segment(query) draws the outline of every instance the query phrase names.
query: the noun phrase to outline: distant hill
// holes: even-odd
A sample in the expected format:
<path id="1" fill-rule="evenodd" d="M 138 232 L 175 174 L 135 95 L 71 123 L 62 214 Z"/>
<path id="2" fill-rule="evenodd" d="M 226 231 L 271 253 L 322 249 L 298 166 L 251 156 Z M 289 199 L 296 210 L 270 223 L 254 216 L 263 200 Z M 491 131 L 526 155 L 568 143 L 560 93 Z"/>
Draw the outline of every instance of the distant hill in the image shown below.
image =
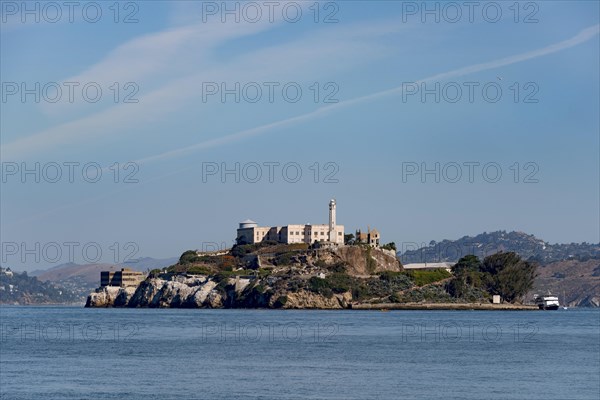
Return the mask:
<path id="1" fill-rule="evenodd" d="M 481 258 L 501 251 L 508 252 L 515 252 L 525 259 L 534 260 L 543 265 L 553 262 L 565 260 L 578 260 L 582 261 L 600 257 L 600 244 L 577 243 L 565 244 L 551 244 L 526 233 L 516 232 L 497 231 L 489 233 L 483 233 L 476 236 L 465 236 L 457 240 L 444 240 L 440 242 L 431 241 L 429 245 L 416 250 L 410 250 L 398 254 L 403 264 L 416 263 L 455 262 L 464 255 L 473 254 Z"/>
<path id="2" fill-rule="evenodd" d="M 143 272 L 157 268 L 163 268 L 175 264 L 179 258 L 157 259 L 147 257 L 129 261 L 121 264 L 106 264 L 102 263 L 86 264 L 81 265 L 73 263 L 62 264 L 42 271 L 33 271 L 39 280 L 51 282 L 71 290 L 79 295 L 83 300 L 90 291 L 99 286 L 100 280 L 100 272 L 106 270 L 119 270 L 124 267 Z"/>
<path id="3" fill-rule="evenodd" d="M 8 269 L 0 268 L 0 304 L 28 305 L 29 304 L 65 304 L 82 302 L 81 296 L 70 290 L 50 282 L 42 282 L 35 277 L 28 276 L 27 272 L 20 273 L 11 271 Z"/>
<path id="4" fill-rule="evenodd" d="M 179 261 L 179 257 L 175 257 L 163 259 L 156 259 L 148 257 L 141 258 L 132 260 L 119 264 L 124 267 L 130 268 L 135 270 L 142 271 L 150 270 L 160 268 L 164 268 L 175 264 Z"/>
<path id="5" fill-rule="evenodd" d="M 569 306 L 586 307 L 600 307 L 600 258 L 583 261 L 573 260 L 556 261 L 539 267 L 537 271 L 539 275 L 535 281 L 533 289 L 530 294 L 532 297 L 534 293 L 544 294 L 549 291 L 559 297 L 559 301 Z"/>

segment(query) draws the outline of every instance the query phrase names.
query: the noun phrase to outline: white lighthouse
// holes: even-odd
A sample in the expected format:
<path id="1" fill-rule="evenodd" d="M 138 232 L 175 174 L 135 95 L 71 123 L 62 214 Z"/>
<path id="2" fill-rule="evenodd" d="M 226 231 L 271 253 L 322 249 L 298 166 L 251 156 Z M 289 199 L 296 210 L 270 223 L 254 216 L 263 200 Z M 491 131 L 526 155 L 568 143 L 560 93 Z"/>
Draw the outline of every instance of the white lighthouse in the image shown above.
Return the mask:
<path id="1" fill-rule="evenodd" d="M 274 241 L 287 244 L 298 243 L 314 244 L 316 242 L 329 242 L 344 245 L 344 225 L 337 225 L 336 220 L 336 199 L 331 199 L 329 203 L 329 224 L 290 224 L 283 226 L 260 226 L 255 222 L 251 220 L 246 220 L 240 223 L 237 232 L 236 240 L 238 244 L 249 244 L 258 243 L 266 241 Z"/>
<path id="2" fill-rule="evenodd" d="M 329 203 L 329 241 L 332 242 L 337 242 L 336 237 L 336 203 L 335 199 L 331 199 Z"/>

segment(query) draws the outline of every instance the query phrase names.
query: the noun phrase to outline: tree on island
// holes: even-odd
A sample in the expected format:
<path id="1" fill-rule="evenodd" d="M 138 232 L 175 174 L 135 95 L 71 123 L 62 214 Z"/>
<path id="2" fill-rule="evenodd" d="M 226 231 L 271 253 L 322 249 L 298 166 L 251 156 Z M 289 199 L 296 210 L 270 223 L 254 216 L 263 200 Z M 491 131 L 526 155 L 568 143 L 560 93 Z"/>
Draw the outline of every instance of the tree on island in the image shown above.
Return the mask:
<path id="1" fill-rule="evenodd" d="M 453 296 L 459 298 L 465 298 L 475 291 L 473 289 L 483 289 L 482 278 L 483 275 L 480 270 L 481 262 L 477 256 L 473 255 L 468 255 L 461 258 L 452 268 L 452 272 L 454 277 L 446 286 L 447 291 Z"/>
<path id="2" fill-rule="evenodd" d="M 506 301 L 511 303 L 519 300 L 532 288 L 536 273 L 537 265 L 533 262 L 523 260 L 520 256 L 513 252 L 501 252 L 486 257 L 483 262 L 473 255 L 468 255 L 460 259 L 452 268 L 454 277 L 447 285 L 448 292 L 455 297 L 465 297 L 475 289 L 483 289 L 492 294 L 498 294 Z"/>
<path id="3" fill-rule="evenodd" d="M 386 244 L 385 244 L 382 246 L 380 246 L 384 249 L 388 250 L 397 251 L 397 248 L 395 242 L 391 242 Z"/>
<path id="4" fill-rule="evenodd" d="M 520 299 L 532 288 L 536 274 L 537 264 L 523 260 L 520 256 L 513 252 L 501 252 L 492 255 L 485 258 L 480 268 L 485 275 L 485 280 L 489 292 L 499 294 L 504 299 L 509 302 L 513 302 Z"/>
<path id="5" fill-rule="evenodd" d="M 344 237 L 344 244 L 349 245 L 353 245 L 355 242 L 355 238 L 354 234 L 350 233 L 351 234 L 345 234 Z"/>

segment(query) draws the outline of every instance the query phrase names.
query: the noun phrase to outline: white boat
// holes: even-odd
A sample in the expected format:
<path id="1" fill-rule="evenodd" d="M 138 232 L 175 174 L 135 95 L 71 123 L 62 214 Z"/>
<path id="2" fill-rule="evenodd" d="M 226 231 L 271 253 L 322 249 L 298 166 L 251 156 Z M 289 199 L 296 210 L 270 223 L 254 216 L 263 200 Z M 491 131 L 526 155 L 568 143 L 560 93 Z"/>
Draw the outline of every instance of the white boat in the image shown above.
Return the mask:
<path id="1" fill-rule="evenodd" d="M 558 297 L 549 293 L 546 295 L 534 295 L 534 300 L 539 309 L 546 310 L 557 310 L 560 306 Z"/>

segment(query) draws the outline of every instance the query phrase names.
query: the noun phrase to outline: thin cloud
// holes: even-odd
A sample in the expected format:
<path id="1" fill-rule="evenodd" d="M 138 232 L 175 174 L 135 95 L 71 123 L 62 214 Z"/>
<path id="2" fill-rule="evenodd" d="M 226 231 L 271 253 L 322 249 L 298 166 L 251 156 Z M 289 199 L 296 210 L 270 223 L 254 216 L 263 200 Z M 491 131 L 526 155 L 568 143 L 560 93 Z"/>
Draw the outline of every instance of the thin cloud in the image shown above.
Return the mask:
<path id="1" fill-rule="evenodd" d="M 223 137 L 212 139 L 181 148 L 136 160 L 140 164 L 163 160 L 184 155 L 196 151 L 228 144 L 265 133 L 271 130 L 310 120 L 324 115 L 338 109 L 345 108 L 362 103 L 379 99 L 388 96 L 401 94 L 403 90 L 403 85 L 394 88 L 355 98 L 319 108 L 313 111 L 297 116 L 288 118 L 257 127 L 237 132 Z M 417 84 L 447 79 L 499 68 L 555 53 L 581 44 L 597 36 L 600 31 L 600 24 L 586 28 L 573 37 L 546 47 L 488 62 L 465 67 L 441 73 L 416 81 Z"/>
<path id="2" fill-rule="evenodd" d="M 302 115 L 281 120 L 257 127 L 241 131 L 222 137 L 200 142 L 190 146 L 165 152 L 137 160 L 138 164 L 149 163 L 180 156 L 201 150 L 228 144 L 254 136 L 262 134 L 274 129 L 292 125 L 316 118 L 339 109 L 401 93 L 403 88 L 402 86 L 360 97 L 324 107 Z M 597 36 L 600 31 L 600 25 L 596 25 L 583 30 L 572 38 L 559 42 L 543 48 L 485 63 L 477 64 L 446 72 L 422 79 L 416 83 L 424 83 L 432 81 L 461 76 L 493 69 L 529 60 L 570 48 L 583 43 Z M 45 212 L 29 216 L 25 219 L 9 224 L 11 226 L 34 220 L 61 210 L 90 202 L 99 198 L 92 198 L 59 207 Z M 146 181 L 139 184 L 146 184 L 173 175 L 190 168 L 186 168 L 176 171 L 170 172 Z M 100 198 L 113 196 L 115 193 L 109 193 Z M 119 193 L 129 189 L 120 190 Z"/>
<path id="3" fill-rule="evenodd" d="M 233 33 L 227 32 L 227 37 L 213 32 L 211 48 L 199 48 L 193 53 L 202 58 L 204 67 L 198 72 L 195 63 L 187 63 L 193 66 L 187 74 L 177 74 L 167 83 L 140 97 L 138 104 L 121 103 L 80 118 L 47 128 L 34 134 L 16 139 L 2 146 L 2 157 L 20 159 L 29 155 L 43 152 L 47 153 L 50 148 L 90 139 L 140 127 L 140 120 L 147 124 L 160 119 L 172 112 L 178 110 L 182 104 L 198 96 L 198 90 L 205 81 L 226 81 L 234 77 L 239 81 L 246 77 L 254 81 L 283 79 L 293 75 L 295 79 L 322 74 L 325 69 L 320 67 L 320 62 L 326 54 L 328 59 L 345 60 L 340 68 L 348 68 L 385 54 L 384 49 L 375 45 L 372 38 L 389 33 L 390 27 L 382 26 L 376 29 L 364 24 L 354 27 L 353 36 L 347 36 L 347 29 L 327 30 L 292 41 L 256 49 L 223 62 L 216 59 L 211 49 L 216 46 L 217 36 L 220 44 L 232 38 Z M 92 80 L 93 71 L 106 69 L 123 80 L 130 79 L 121 74 L 128 58 L 121 59 L 118 55 L 123 53 L 123 48 L 137 48 L 138 54 L 153 53 L 153 38 L 162 41 L 178 41 L 188 36 L 188 30 L 183 29 L 144 36 L 121 46 L 103 61 L 72 80 Z M 155 77 L 160 68 L 155 65 L 139 73 L 147 77 Z M 258 30 L 255 26 L 235 33 L 236 38 L 254 34 Z M 264 60 L 280 60 L 276 63 L 270 63 L 266 69 Z M 302 62 L 295 61 L 299 54 Z M 361 30 L 367 30 L 363 36 Z"/>

